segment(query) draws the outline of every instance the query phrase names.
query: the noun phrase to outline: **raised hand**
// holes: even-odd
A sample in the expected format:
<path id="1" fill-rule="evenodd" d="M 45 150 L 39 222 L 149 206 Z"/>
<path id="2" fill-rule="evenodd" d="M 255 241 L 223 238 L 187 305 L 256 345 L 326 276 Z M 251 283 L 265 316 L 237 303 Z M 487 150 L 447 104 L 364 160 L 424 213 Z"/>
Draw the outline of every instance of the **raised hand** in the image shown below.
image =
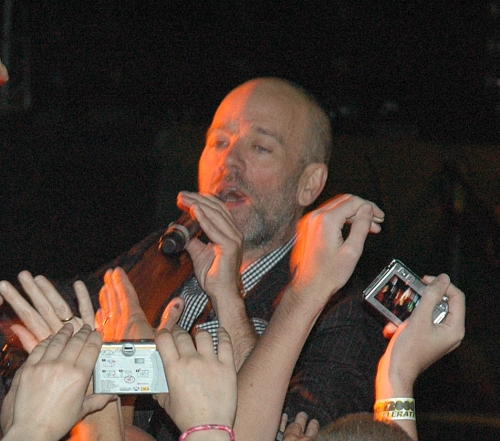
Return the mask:
<path id="1" fill-rule="evenodd" d="M 377 395 L 381 394 L 392 397 L 391 391 L 386 388 L 404 387 L 410 394 L 413 390 L 413 385 L 418 375 L 439 359 L 459 346 L 465 334 L 465 294 L 451 283 L 449 277 L 444 273 L 435 278 L 427 276 L 423 278 L 428 285 L 417 306 L 410 317 L 397 328 L 380 362 L 377 377 Z M 441 324 L 433 324 L 432 316 L 435 305 L 440 302 L 444 294 L 448 297 L 449 313 Z M 386 329 L 394 329 L 394 325 L 388 325 Z M 386 374 L 388 378 L 384 378 L 383 374 Z"/>
<path id="2" fill-rule="evenodd" d="M 27 271 L 22 271 L 18 277 L 21 286 L 31 300 L 33 307 L 9 281 L 0 281 L 1 302 L 7 301 L 24 325 L 14 324 L 11 329 L 19 338 L 25 350 L 29 352 L 41 341 L 54 334 L 67 322 L 71 323 L 76 333 L 84 324 L 88 324 L 93 330 L 94 326 L 94 312 L 88 291 L 84 283 L 80 281 L 75 282 L 74 287 L 78 301 L 80 317 L 76 316 L 50 281 L 43 276 L 34 277 Z"/>
<path id="3" fill-rule="evenodd" d="M 413 398 L 413 387 L 418 375 L 439 359 L 459 346 L 465 334 L 465 295 L 451 283 L 449 278 L 446 274 L 442 274 L 437 277 L 424 277 L 424 282 L 429 283 L 417 306 L 409 318 L 402 323 L 396 330 L 379 362 L 376 378 L 376 399 L 380 400 L 401 397 Z M 444 295 L 448 296 L 449 312 L 445 319 L 439 324 L 434 324 L 433 313 L 435 306 L 440 302 Z M 415 420 L 409 419 L 399 419 L 394 421 L 413 439 L 417 439 L 417 429 Z M 386 334 L 394 331 L 395 325 L 391 324 L 386 326 Z"/>
<path id="4" fill-rule="evenodd" d="M 161 394 L 157 396 L 158 402 L 167 412 L 182 432 L 191 427 L 206 424 L 221 424 L 229 427 L 233 426 L 236 411 L 237 394 L 236 373 L 230 336 L 224 329 L 220 328 L 218 335 L 219 340 L 218 353 L 214 352 L 212 338 L 208 332 L 202 330 L 195 335 L 196 347 L 191 336 L 179 327 L 175 327 L 172 332 L 162 328 L 158 332 L 156 338 L 157 347 L 163 361 L 169 390 L 169 394 Z"/>
<path id="5" fill-rule="evenodd" d="M 68 432 L 74 424 L 87 414 L 103 408 L 112 397 L 108 395 L 86 395 L 93 368 L 101 347 L 101 337 L 99 333 L 91 330 L 90 326 L 85 325 L 72 337 L 74 327 L 70 324 L 65 324 L 56 335 L 45 340 L 35 347 L 31 354 L 15 376 L 8 394 L 5 399 L 1 414 L 1 424 L 6 440 L 17 439 L 58 440 Z"/>
<path id="6" fill-rule="evenodd" d="M 125 271 L 121 267 L 107 270 L 104 276 L 104 284 L 100 291 L 99 296 L 100 308 L 96 315 L 96 322 L 98 329 L 102 332 L 104 341 L 117 341 L 129 339 L 150 339 L 154 338 L 154 331 L 151 325 L 148 321 L 140 305 L 137 294 Z"/>
<path id="7" fill-rule="evenodd" d="M 294 276 L 291 285 L 296 292 L 313 292 L 316 298 L 311 301 L 325 302 L 333 292 L 338 291 L 349 279 L 363 251 L 364 243 L 369 232 L 378 233 L 381 229 L 380 224 L 384 218 L 384 213 L 374 204 L 361 198 L 346 194 L 337 197 L 327 202 L 317 209 L 303 217 L 298 226 L 298 238 L 293 250 L 292 259 L 292 268 Z M 342 229 L 346 223 L 351 223 L 351 228 L 348 237 L 344 239 Z"/>

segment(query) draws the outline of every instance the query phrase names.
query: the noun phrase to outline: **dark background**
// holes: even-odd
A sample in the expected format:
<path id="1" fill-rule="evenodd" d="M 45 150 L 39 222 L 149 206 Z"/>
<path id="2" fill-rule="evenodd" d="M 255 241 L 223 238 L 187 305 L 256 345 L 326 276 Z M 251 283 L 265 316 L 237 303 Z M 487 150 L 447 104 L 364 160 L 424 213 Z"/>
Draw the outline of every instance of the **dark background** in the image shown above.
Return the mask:
<path id="1" fill-rule="evenodd" d="M 12 280 L 24 269 L 62 279 L 85 274 L 123 252 L 155 228 L 175 218 L 174 198 L 180 189 L 196 189 L 195 174 L 198 154 L 203 145 L 203 133 L 219 101 L 230 89 L 253 76 L 276 75 L 296 81 L 317 94 L 330 110 L 336 138 L 331 182 L 323 198 L 344 190 L 375 200 L 387 211 L 388 221 L 384 233 L 370 241 L 360 267 L 368 280 L 392 257 L 399 257 L 421 274 L 448 271 L 468 295 L 468 337 L 461 349 L 424 375 L 420 391 L 427 410 L 498 414 L 498 325 L 500 182 L 498 121 L 500 117 L 500 6 L 492 1 L 454 2 L 439 0 L 430 2 L 344 1 L 189 1 L 73 0 L 13 1 L 10 61 L 11 81 L 3 98 L 0 117 L 0 277 Z M 481 165 L 472 158 L 485 157 Z"/>

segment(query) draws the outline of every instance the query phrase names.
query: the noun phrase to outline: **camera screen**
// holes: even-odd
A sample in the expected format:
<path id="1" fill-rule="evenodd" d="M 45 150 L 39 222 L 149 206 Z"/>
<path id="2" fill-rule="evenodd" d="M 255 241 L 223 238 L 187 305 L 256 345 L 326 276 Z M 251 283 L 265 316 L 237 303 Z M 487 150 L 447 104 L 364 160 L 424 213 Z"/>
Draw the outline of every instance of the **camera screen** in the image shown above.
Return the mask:
<path id="1" fill-rule="evenodd" d="M 374 297 L 378 301 L 393 314 L 403 321 L 408 318 L 419 301 L 420 295 L 411 288 L 395 274 L 380 290 Z"/>

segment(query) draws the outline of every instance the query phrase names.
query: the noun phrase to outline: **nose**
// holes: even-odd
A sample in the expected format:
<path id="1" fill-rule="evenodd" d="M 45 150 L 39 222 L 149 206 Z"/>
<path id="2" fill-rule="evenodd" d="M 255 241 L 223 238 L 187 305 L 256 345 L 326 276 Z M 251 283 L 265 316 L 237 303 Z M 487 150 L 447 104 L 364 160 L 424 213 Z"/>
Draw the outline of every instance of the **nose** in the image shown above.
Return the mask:
<path id="1" fill-rule="evenodd" d="M 240 140 L 236 139 L 232 139 L 226 148 L 221 156 L 219 166 L 222 169 L 227 168 L 232 169 L 236 169 L 241 171 L 244 166 L 244 149 L 243 144 Z"/>

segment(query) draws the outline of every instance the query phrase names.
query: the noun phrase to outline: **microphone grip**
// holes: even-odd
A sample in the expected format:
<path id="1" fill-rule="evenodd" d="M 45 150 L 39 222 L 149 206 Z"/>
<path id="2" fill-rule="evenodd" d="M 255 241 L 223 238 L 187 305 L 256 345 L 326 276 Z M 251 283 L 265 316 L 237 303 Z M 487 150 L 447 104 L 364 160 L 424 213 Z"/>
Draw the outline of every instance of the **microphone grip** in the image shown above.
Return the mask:
<path id="1" fill-rule="evenodd" d="M 189 215 L 189 213 L 185 213 L 175 222 L 171 223 L 165 233 L 161 237 L 159 243 L 159 249 L 165 254 L 169 255 L 179 253 L 183 251 L 189 240 L 196 236 L 200 233 L 200 227 L 198 222 Z"/>

